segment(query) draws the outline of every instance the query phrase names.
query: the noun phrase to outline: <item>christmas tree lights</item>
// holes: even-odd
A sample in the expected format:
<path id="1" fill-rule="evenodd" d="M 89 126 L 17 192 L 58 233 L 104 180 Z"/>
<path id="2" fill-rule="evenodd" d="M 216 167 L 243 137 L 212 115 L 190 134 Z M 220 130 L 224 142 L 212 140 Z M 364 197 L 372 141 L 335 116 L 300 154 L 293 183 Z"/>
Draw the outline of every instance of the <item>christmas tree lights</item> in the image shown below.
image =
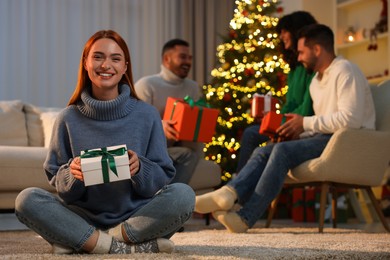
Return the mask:
<path id="1" fill-rule="evenodd" d="M 278 50 L 279 40 L 276 30 L 276 26 L 282 11 L 277 0 L 237 0 L 233 17 L 230 23 L 228 37 L 218 46 L 216 55 L 218 59 L 217 67 L 212 70 L 211 74 L 213 78 L 211 83 L 202 87 L 205 96 L 211 106 L 220 110 L 216 131 L 212 141 L 206 144 L 204 150 L 206 159 L 214 161 L 220 165 L 223 171 L 221 177 L 223 182 L 229 181 L 236 168 L 241 135 L 244 129 L 256 121 L 250 114 L 251 100 L 255 93 L 264 94 L 271 91 L 273 96 L 278 97 L 282 102 L 287 91 L 286 76 L 290 69 L 288 65 L 282 59 L 280 50 Z"/>

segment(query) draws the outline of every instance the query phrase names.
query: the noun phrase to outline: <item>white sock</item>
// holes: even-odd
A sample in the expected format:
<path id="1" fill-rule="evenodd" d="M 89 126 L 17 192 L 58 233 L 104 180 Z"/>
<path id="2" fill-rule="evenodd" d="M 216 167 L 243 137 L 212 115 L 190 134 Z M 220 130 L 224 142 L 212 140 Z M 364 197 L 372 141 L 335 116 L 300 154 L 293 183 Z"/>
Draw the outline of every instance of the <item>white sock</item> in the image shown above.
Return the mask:
<path id="1" fill-rule="evenodd" d="M 111 246 L 113 238 L 112 237 L 112 236 L 99 230 L 99 235 L 95 248 L 89 253 L 96 254 L 108 254 L 110 251 Z"/>
<path id="2" fill-rule="evenodd" d="M 245 233 L 248 229 L 249 228 L 247 225 L 236 212 L 226 211 L 214 211 L 216 212 L 212 212 L 212 216 L 219 222 L 225 226 L 228 230 L 229 232 L 236 233 Z"/>
<path id="3" fill-rule="evenodd" d="M 237 194 L 233 187 L 226 185 L 219 189 L 196 197 L 195 207 L 194 211 L 200 213 L 208 213 L 213 212 L 219 210 L 225 210 L 225 211 L 229 210 L 233 207 L 235 202 L 237 198 Z"/>
<path id="4" fill-rule="evenodd" d="M 108 234 L 110 235 L 119 241 L 123 242 L 127 242 L 126 241 L 123 236 L 122 231 L 122 223 L 108 230 Z"/>

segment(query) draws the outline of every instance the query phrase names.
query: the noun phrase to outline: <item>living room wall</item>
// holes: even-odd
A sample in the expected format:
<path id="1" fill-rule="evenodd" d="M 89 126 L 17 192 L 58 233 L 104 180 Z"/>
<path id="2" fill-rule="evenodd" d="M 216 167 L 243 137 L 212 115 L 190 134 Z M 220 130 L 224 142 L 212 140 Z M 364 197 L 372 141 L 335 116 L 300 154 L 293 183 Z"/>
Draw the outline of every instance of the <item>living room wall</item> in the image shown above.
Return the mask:
<path id="1" fill-rule="evenodd" d="M 0 100 L 18 99 L 40 106 L 65 107 L 76 83 L 78 65 L 83 46 L 88 38 L 96 31 L 102 29 L 112 29 L 118 31 L 127 42 L 130 49 L 133 68 L 134 79 L 138 80 L 141 76 L 158 73 L 160 69 L 160 54 L 163 43 L 172 38 L 179 37 L 189 41 L 193 50 L 194 58 L 193 68 L 189 76 L 201 85 L 211 81 L 210 73 L 215 64 L 216 46 L 223 41 L 221 36 L 226 36 L 229 28 L 229 23 L 233 16 L 234 0 L 0 0 L 0 32 L 2 36 L 0 43 Z M 301 9 L 302 0 L 281 1 L 286 13 Z"/>
<path id="2" fill-rule="evenodd" d="M 193 50 L 194 62 L 190 77 L 198 81 L 201 86 L 210 79 L 210 72 L 214 65 L 216 47 L 221 41 L 220 35 L 227 35 L 229 23 L 233 14 L 234 0 L 72 0 L 1 0 L 0 5 L 0 30 L 2 37 L 0 44 L 0 100 L 6 100 L 17 99 L 37 105 L 62 107 L 66 105 L 76 83 L 79 60 L 85 42 L 95 31 L 102 29 L 112 29 L 120 33 L 127 42 L 130 49 L 135 81 L 142 76 L 160 72 L 160 65 L 161 49 L 164 42 L 172 38 L 180 37 L 190 42 Z"/>

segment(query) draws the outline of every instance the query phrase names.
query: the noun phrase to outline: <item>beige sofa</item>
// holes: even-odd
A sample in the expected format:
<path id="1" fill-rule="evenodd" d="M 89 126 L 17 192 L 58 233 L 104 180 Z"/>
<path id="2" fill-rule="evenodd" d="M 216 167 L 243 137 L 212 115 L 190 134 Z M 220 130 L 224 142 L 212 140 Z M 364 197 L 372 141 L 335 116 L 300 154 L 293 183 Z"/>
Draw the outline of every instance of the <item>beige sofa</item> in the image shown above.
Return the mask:
<path id="1" fill-rule="evenodd" d="M 55 108 L 39 107 L 17 100 L 11 101 L 0 101 L 0 206 L 0 210 L 14 209 L 14 202 L 17 195 L 20 191 L 28 187 L 39 187 L 50 191 L 55 192 L 55 189 L 49 185 L 45 174 L 43 170 L 43 163 L 46 157 L 47 149 L 50 139 L 52 126 L 56 115 L 61 108 Z M 190 182 L 190 186 L 199 194 L 210 191 L 220 184 L 220 167 L 215 163 L 201 159 Z"/>

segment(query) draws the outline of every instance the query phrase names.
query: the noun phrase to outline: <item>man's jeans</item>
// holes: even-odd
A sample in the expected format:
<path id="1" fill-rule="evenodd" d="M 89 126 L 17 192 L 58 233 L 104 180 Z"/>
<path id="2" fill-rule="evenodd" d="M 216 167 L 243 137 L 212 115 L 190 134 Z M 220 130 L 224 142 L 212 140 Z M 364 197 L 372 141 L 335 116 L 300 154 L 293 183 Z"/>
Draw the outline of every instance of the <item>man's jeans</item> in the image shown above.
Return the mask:
<path id="1" fill-rule="evenodd" d="M 282 188 L 287 174 L 289 170 L 308 160 L 319 157 L 330 139 L 331 135 L 319 134 L 309 138 L 272 144 L 262 147 L 256 148 L 251 157 L 243 169 L 239 172 L 238 176 L 227 184 L 236 190 L 239 204 L 244 206 L 237 212 L 246 223 L 251 228 L 264 213 L 268 206 L 279 193 Z"/>
<path id="2" fill-rule="evenodd" d="M 56 195 L 39 188 L 29 188 L 22 191 L 18 196 L 15 203 L 15 211 L 19 220 L 31 229 L 40 235 L 51 244 L 57 244 L 74 249 L 78 252 L 82 251 L 82 247 L 89 238 L 95 229 L 92 223 L 88 223 L 86 219 L 79 215 L 61 202 Z M 168 185 L 164 187 L 154 196 L 150 202 L 141 208 L 124 223 L 125 230 L 131 242 L 136 243 L 150 240 L 156 238 L 169 238 L 191 217 L 195 202 L 195 195 L 191 187 L 184 184 L 178 183 Z"/>
<path id="3" fill-rule="evenodd" d="M 176 170 L 176 174 L 174 178 L 170 183 L 183 183 L 188 184 L 193 175 L 194 171 L 199 159 L 197 152 L 187 147 L 178 146 L 168 147 L 168 152 L 173 162 L 174 166 Z"/>
<path id="4" fill-rule="evenodd" d="M 256 124 L 258 125 L 253 125 L 249 126 L 244 130 L 240 143 L 240 147 L 236 172 L 238 173 L 245 165 L 249 159 L 254 150 L 261 144 L 268 141 L 269 137 L 265 135 L 261 135 L 259 132 L 260 125 Z"/>

